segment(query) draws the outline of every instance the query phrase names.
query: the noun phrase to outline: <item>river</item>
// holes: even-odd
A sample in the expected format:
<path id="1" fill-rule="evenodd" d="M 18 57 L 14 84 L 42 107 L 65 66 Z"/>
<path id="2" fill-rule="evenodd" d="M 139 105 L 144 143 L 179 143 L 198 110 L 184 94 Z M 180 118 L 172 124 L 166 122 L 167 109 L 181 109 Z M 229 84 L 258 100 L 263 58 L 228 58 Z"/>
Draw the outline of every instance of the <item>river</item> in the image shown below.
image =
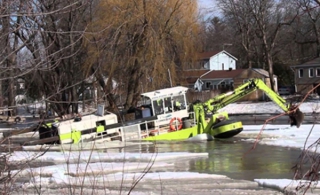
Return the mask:
<path id="1" fill-rule="evenodd" d="M 282 178 L 293 179 L 293 172 L 291 169 L 296 163 L 301 152 L 301 150 L 289 148 L 262 145 L 258 145 L 255 149 L 251 150 L 253 144 L 244 142 L 236 137 L 230 139 L 199 142 L 182 141 L 180 142 L 161 142 L 156 145 L 156 147 L 149 145 L 141 145 L 124 149 L 120 149 L 120 151 L 131 152 L 145 152 L 149 153 L 154 152 L 159 152 L 163 153 L 168 152 L 184 152 L 205 153 L 209 153 L 209 158 L 191 159 L 183 163 L 177 163 L 176 170 L 179 171 L 186 171 L 216 174 L 222 174 L 234 179 L 241 179 L 250 180 L 264 178 L 272 179 L 273 178 Z M 250 120 L 248 116 L 235 116 L 238 120 L 241 119 L 247 125 L 254 124 L 256 120 Z M 260 123 L 270 116 L 261 116 L 255 117 Z M 275 122 L 282 124 L 288 123 L 286 118 L 282 118 Z M 305 123 L 311 123 L 312 119 L 310 116 L 310 121 Z"/>
<path id="2" fill-rule="evenodd" d="M 217 140 L 205 142 L 163 142 L 157 144 L 156 149 L 152 146 L 144 145 L 134 148 L 126 149 L 126 152 L 138 152 L 139 150 L 142 152 L 195 152 L 200 153 L 204 152 L 209 154 L 209 158 L 191 159 L 183 163 L 177 163 L 176 167 L 176 171 L 186 171 L 215 174 L 222 174 L 234 179 L 242 179 L 249 180 L 265 178 L 269 179 L 282 178 L 293 179 L 293 173 L 292 168 L 296 163 L 302 150 L 263 145 L 259 145 L 254 149 L 252 150 L 253 143 L 246 143 L 235 138 L 234 139 L 224 140 Z"/>

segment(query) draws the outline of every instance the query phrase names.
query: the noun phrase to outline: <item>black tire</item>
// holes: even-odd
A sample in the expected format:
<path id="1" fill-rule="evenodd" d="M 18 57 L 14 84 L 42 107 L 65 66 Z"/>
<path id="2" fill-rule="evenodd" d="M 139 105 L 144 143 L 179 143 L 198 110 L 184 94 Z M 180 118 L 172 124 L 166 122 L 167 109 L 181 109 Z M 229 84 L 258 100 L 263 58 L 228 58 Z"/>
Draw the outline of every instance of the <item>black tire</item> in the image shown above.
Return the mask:
<path id="1" fill-rule="evenodd" d="M 233 120 L 225 120 L 223 121 L 222 121 L 218 123 L 217 124 L 212 126 L 211 128 L 217 128 L 221 126 L 223 126 L 237 122 L 239 121 Z"/>
<path id="2" fill-rule="evenodd" d="M 17 117 L 13 120 L 17 123 L 21 121 L 21 118 L 19 117 Z"/>
<path id="3" fill-rule="evenodd" d="M 216 134 L 215 133 L 214 138 L 224 139 L 233 137 L 234 136 L 240 133 L 243 129 L 242 127 L 240 128 L 239 128 L 227 131 L 222 133 Z M 220 122 L 215 125 L 212 126 L 211 129 L 219 128 L 219 127 L 231 124 L 236 122 L 240 122 L 239 121 L 231 120 L 227 120 Z"/>

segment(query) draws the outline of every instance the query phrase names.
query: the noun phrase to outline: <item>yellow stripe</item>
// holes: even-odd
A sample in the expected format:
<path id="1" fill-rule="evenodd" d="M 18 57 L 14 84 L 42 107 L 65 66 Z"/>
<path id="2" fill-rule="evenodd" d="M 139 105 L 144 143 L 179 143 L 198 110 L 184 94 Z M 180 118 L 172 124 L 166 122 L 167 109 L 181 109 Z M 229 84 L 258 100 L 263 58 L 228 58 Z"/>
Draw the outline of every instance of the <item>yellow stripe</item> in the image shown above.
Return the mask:
<path id="1" fill-rule="evenodd" d="M 100 125 L 96 127 L 97 134 L 98 133 L 103 132 L 105 130 L 103 125 Z"/>
<path id="2" fill-rule="evenodd" d="M 59 135 L 61 141 L 64 140 L 68 139 L 72 139 L 73 141 L 73 143 L 79 143 L 79 142 L 81 138 L 81 132 L 74 129 L 73 129 L 71 133 L 67 133 L 65 134 Z"/>

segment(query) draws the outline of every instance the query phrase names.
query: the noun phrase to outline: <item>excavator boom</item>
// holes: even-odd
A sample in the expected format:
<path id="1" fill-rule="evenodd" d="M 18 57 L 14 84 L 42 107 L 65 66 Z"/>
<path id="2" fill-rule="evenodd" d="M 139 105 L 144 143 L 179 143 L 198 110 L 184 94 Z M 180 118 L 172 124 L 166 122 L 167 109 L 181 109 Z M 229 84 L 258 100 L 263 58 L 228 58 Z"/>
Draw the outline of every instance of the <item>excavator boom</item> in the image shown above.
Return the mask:
<path id="1" fill-rule="evenodd" d="M 204 103 L 206 110 L 212 113 L 216 113 L 220 109 L 231 103 L 235 102 L 240 99 L 253 92 L 257 90 L 261 90 L 274 102 L 288 115 L 291 121 L 291 126 L 295 126 L 300 127 L 301 124 L 304 118 L 304 114 L 297 107 L 287 103 L 284 99 L 271 89 L 260 79 L 250 79 L 250 80 L 241 85 L 233 91 L 222 94 L 215 97 L 211 99 Z"/>

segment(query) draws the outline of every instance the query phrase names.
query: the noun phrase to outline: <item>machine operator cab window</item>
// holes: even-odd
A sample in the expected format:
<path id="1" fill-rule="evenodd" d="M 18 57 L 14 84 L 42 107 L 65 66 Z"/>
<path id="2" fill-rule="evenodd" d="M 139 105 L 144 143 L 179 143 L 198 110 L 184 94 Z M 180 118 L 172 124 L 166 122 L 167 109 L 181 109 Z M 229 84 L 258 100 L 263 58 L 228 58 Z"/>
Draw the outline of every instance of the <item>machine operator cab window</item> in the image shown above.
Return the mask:
<path id="1" fill-rule="evenodd" d="M 155 121 L 155 125 L 168 125 L 172 118 L 178 117 L 178 118 L 182 119 L 190 116 L 189 115 L 187 108 L 186 93 L 188 89 L 187 87 L 177 86 L 175 87 L 161 89 L 154 91 L 148 92 L 141 94 L 144 98 L 148 99 L 150 103 L 149 105 L 151 116 L 157 116 L 157 120 Z M 141 102 L 145 105 L 146 101 Z"/>
<path id="2" fill-rule="evenodd" d="M 175 111 L 183 110 L 186 109 L 186 104 L 184 95 L 180 95 L 172 97 L 172 102 L 174 112 Z"/>
<path id="3" fill-rule="evenodd" d="M 172 105 L 172 101 L 171 97 L 166 97 L 164 100 L 164 109 L 165 113 L 171 113 L 172 111 L 173 106 Z"/>
<path id="4" fill-rule="evenodd" d="M 185 96 L 183 95 L 179 95 L 177 96 L 167 97 L 159 99 L 153 100 L 153 108 L 154 106 L 155 115 L 159 115 L 163 114 L 170 113 L 186 109 L 186 105 Z"/>
<path id="5" fill-rule="evenodd" d="M 165 114 L 164 113 L 163 99 L 156 99 L 158 100 L 153 100 L 153 104 L 155 115 Z"/>

